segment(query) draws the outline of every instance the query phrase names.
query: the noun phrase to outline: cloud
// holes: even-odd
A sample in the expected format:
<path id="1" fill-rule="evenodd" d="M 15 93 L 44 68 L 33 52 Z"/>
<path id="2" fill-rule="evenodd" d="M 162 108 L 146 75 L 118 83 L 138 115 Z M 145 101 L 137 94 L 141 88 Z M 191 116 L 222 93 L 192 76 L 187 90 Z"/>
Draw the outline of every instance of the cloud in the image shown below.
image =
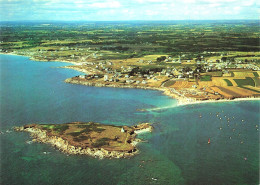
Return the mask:
<path id="1" fill-rule="evenodd" d="M 158 15 L 160 13 L 157 11 L 147 10 L 146 9 L 145 14 L 149 16 Z"/>
<path id="2" fill-rule="evenodd" d="M 186 3 L 187 4 L 192 3 L 196 3 L 196 0 L 182 0 L 182 3 Z"/>
<path id="3" fill-rule="evenodd" d="M 209 7 L 212 8 L 219 7 L 223 5 L 219 3 L 213 3 L 215 4 L 210 4 Z"/>
<path id="4" fill-rule="evenodd" d="M 93 3 L 88 5 L 89 7 L 98 8 L 119 8 L 121 7 L 121 3 L 118 1 L 109 1 L 105 2 L 101 2 Z"/>
<path id="5" fill-rule="evenodd" d="M 247 19 L 251 18 L 258 19 L 258 1 L 254 0 L 244 0 L 246 1 L 238 0 L 127 0 L 89 0 L 0 0 L 0 20 L 18 20 L 22 19 L 27 20 L 36 20 L 34 19 L 48 20 L 54 19 L 69 20 L 143 20 L 141 19 L 150 20 L 188 19 Z"/>

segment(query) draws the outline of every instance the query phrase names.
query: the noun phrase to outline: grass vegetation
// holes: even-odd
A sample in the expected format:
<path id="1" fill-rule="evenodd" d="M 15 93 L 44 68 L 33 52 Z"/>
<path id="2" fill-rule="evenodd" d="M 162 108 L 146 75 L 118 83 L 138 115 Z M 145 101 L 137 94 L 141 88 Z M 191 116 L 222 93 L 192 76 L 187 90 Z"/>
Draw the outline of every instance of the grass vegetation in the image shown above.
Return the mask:
<path id="1" fill-rule="evenodd" d="M 112 139 L 108 138 L 104 137 L 106 138 L 103 138 L 96 140 L 96 142 L 91 145 L 96 148 L 106 145 L 108 145 L 110 140 Z"/>
<path id="2" fill-rule="evenodd" d="M 100 128 L 99 125 L 99 124 L 91 122 L 87 123 L 84 123 L 76 125 L 78 126 L 76 127 L 81 129 L 80 130 L 68 133 L 67 134 L 72 136 L 75 137 L 79 136 L 84 133 L 85 134 L 89 134 L 91 132 L 96 132 L 100 133 L 105 130 L 104 128 Z"/>
<path id="3" fill-rule="evenodd" d="M 50 131 L 54 131 L 61 134 L 62 133 L 64 133 L 69 127 L 68 125 L 60 124 L 54 124 L 56 125 L 51 124 L 49 125 L 44 125 L 41 127 L 45 130 Z"/>
<path id="4" fill-rule="evenodd" d="M 129 131 L 125 132 L 121 131 L 122 127 L 113 125 L 103 125 L 98 123 L 90 122 L 71 122 L 73 123 L 59 124 L 43 124 L 35 126 L 39 128 L 47 131 L 48 136 L 57 136 L 62 138 L 66 140 L 71 144 L 75 146 L 86 147 L 97 148 L 101 147 L 111 151 L 111 150 L 115 151 L 119 150 L 120 151 L 132 151 L 135 147 L 131 143 L 133 140 L 133 136 L 130 134 L 133 133 L 133 128 L 125 126 L 123 127 Z M 129 140 L 131 142 L 125 142 Z"/>
<path id="5" fill-rule="evenodd" d="M 201 76 L 200 79 L 202 81 L 211 81 L 211 75 L 203 75 L 205 76 Z"/>
<path id="6" fill-rule="evenodd" d="M 164 87 L 169 87 L 175 84 L 176 82 L 177 81 L 173 81 L 167 80 L 169 81 L 165 82 Z"/>
<path id="7" fill-rule="evenodd" d="M 233 86 L 232 82 L 230 80 L 226 79 L 223 80 L 227 83 L 228 86 Z"/>
<path id="8" fill-rule="evenodd" d="M 258 78 L 259 76 L 259 75 L 257 72 L 253 72 L 254 76 Z"/>
<path id="9" fill-rule="evenodd" d="M 234 79 L 234 80 L 237 84 L 237 85 L 241 87 L 247 85 L 249 85 L 255 87 L 255 83 L 253 79 L 251 77 L 247 77 L 244 79 Z"/>

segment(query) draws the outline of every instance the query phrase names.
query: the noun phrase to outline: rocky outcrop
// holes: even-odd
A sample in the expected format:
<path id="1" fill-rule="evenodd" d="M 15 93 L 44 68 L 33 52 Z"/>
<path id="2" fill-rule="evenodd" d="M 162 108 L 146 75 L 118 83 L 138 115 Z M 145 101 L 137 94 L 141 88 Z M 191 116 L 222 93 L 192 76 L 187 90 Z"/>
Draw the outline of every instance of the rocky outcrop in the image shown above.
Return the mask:
<path id="1" fill-rule="evenodd" d="M 69 78 L 65 80 L 66 83 L 77 84 L 89 86 L 101 87 L 105 87 L 122 88 L 135 88 L 142 89 L 159 90 L 164 91 L 164 89 L 162 88 L 151 87 L 143 86 L 131 85 L 127 85 L 117 84 L 119 85 L 114 84 L 98 83 L 86 81 L 81 80 L 72 78 Z"/>

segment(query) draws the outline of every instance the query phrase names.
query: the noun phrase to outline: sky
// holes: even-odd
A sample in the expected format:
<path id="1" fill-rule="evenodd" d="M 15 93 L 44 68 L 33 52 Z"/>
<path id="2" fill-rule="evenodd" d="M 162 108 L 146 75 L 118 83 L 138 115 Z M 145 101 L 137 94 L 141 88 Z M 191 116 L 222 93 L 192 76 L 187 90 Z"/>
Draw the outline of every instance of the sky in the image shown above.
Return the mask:
<path id="1" fill-rule="evenodd" d="M 0 0 L 0 21 L 45 20 L 79 21 L 110 21 L 133 20 L 222 20 L 245 19 L 259 19 L 259 4 L 257 0 Z"/>

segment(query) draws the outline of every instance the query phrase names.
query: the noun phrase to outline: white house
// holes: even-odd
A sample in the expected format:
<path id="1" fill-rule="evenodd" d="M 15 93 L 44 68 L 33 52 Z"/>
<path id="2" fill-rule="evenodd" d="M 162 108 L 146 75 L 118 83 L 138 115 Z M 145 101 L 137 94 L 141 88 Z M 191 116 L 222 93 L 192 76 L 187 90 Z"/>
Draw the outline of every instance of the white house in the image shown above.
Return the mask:
<path id="1" fill-rule="evenodd" d="M 108 81 L 108 75 L 104 75 L 104 81 Z"/>

